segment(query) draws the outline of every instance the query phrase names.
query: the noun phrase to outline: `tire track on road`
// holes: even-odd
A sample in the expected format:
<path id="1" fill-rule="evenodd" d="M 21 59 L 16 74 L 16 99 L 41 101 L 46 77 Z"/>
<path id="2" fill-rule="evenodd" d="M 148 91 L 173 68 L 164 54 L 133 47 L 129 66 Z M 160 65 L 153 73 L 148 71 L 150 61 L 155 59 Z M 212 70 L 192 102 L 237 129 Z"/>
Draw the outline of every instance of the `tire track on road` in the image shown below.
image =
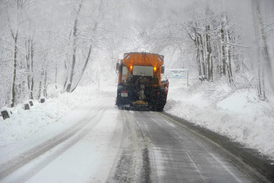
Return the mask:
<path id="1" fill-rule="evenodd" d="M 158 113 L 158 115 L 168 120 L 169 122 L 179 126 L 184 129 L 190 133 L 201 142 L 214 150 L 227 159 L 236 167 L 249 178 L 256 182 L 272 182 L 274 179 L 274 166 L 272 165 L 263 158 L 258 156 L 259 153 L 255 153 L 247 149 L 239 144 L 231 141 L 229 138 L 223 136 L 204 128 L 199 126 L 195 126 L 195 125 L 185 120 L 171 115 L 166 113 Z"/>
<path id="2" fill-rule="evenodd" d="M 115 169 L 109 178 L 109 182 L 140 182 L 151 183 L 150 176 L 149 152 L 147 145 L 147 138 L 144 133 L 141 129 L 137 121 L 129 111 L 121 111 L 121 113 L 123 124 L 123 139 L 121 145 L 120 156 L 115 165 L 112 169 Z"/>
<path id="3" fill-rule="evenodd" d="M 99 115 L 97 114 L 103 113 L 106 109 L 103 105 L 109 101 L 105 101 L 99 105 L 101 105 L 101 106 L 98 113 L 95 114 L 90 117 L 87 117 L 91 114 L 87 113 L 85 116 L 85 118 L 78 123 L 72 126 L 56 136 L 27 151 L 13 158 L 7 162 L 1 165 L 0 172 L 0 180 L 4 179 L 6 177 L 20 168 L 24 166 L 33 160 L 44 154 L 55 147 L 71 138 L 72 137 L 83 129 L 91 123 L 91 121 L 95 119 Z M 66 146 L 65 147 L 62 151 L 60 151 L 59 155 L 70 147 L 76 143 L 87 134 L 90 130 L 90 128 L 86 128 L 86 130 L 82 131 L 85 133 L 81 133 L 76 140 Z M 96 125 L 92 125 L 92 128 L 97 125 L 95 124 Z M 102 114 L 98 117 L 102 117 L 103 114 Z M 50 163 L 50 160 L 45 162 Z M 55 157 L 54 159 L 58 156 L 53 156 Z"/>

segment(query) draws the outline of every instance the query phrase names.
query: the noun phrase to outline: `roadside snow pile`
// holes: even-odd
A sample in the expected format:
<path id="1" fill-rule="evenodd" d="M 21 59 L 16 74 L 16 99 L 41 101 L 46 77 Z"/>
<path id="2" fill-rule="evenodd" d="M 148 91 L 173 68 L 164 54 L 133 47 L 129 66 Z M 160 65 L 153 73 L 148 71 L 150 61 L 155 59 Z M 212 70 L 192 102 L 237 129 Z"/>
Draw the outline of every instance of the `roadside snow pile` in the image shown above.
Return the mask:
<path id="1" fill-rule="evenodd" d="M 168 100 L 165 108 L 165 112 L 183 118 L 200 126 L 202 126 L 220 134 L 227 136 L 235 141 L 243 144 L 247 147 L 259 150 L 263 154 L 268 156 L 274 159 L 274 106 L 271 102 L 267 102 L 259 100 L 254 89 L 246 89 L 234 90 L 224 83 L 221 84 L 208 83 L 197 86 L 192 86 L 190 89 L 186 88 L 172 88 L 172 84 L 168 96 Z"/>
<path id="2" fill-rule="evenodd" d="M 11 109 L 12 113 L 11 117 L 5 120 L 0 117 L 0 147 L 13 143 L 17 141 L 28 137 L 35 133 L 43 130 L 47 126 L 56 122 L 59 118 L 63 116 L 76 107 L 80 104 L 91 99 L 94 95 L 92 94 L 96 92 L 95 89 L 79 87 L 72 93 L 65 93 L 55 98 L 51 99 L 46 99 L 46 103 L 40 103 L 37 101 L 33 101 L 35 105 L 31 107 L 30 110 L 24 110 L 21 105 Z"/>

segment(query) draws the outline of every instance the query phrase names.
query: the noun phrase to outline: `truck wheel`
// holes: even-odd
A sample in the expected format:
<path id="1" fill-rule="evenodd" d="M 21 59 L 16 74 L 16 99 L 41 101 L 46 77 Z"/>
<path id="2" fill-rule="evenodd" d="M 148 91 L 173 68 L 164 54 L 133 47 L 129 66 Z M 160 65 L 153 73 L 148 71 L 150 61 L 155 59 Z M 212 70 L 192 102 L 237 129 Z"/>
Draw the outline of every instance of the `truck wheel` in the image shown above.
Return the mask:
<path id="1" fill-rule="evenodd" d="M 151 111 L 156 111 L 156 109 L 157 111 L 156 106 L 150 105 L 149 108 Z"/>
<path id="2" fill-rule="evenodd" d="M 160 112 L 163 111 L 163 107 L 158 107 L 157 110 L 158 111 Z"/>

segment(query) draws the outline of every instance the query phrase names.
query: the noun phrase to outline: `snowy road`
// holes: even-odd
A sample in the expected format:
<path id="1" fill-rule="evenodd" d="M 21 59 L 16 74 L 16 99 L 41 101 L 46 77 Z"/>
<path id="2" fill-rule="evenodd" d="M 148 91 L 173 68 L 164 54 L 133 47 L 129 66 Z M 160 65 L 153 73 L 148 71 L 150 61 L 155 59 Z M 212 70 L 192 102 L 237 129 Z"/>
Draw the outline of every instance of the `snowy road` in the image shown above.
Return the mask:
<path id="1" fill-rule="evenodd" d="M 186 126 L 180 125 L 177 122 L 161 113 L 153 112 L 121 111 L 121 117 L 124 124 L 124 135 L 119 158 L 114 169 L 110 175 L 109 182 L 252 182 L 252 180 L 248 180 L 245 176 L 226 159 L 198 139 Z"/>
<path id="2" fill-rule="evenodd" d="M 56 123 L 49 128 L 42 134 L 35 135 L 24 141 L 12 145 L 2 149 L 1 155 L 0 182 L 105 182 L 109 171 L 115 158 L 121 142 L 122 127 L 122 123 L 117 121 L 116 117 L 119 111 L 113 106 L 108 105 L 113 102 L 113 96 L 110 97 L 96 98 L 80 106 L 68 115 L 58 121 L 61 123 Z"/>
<path id="3" fill-rule="evenodd" d="M 120 111 L 113 104 L 113 95 L 106 94 L 99 97 L 95 97 L 90 101 L 83 103 L 74 110 L 54 124 L 48 127 L 45 131 L 13 144 L 7 146 L 1 149 L 0 168 L 0 182 L 253 182 L 255 179 L 248 180 L 249 174 L 243 173 L 238 168 L 244 169 L 239 165 L 237 169 L 231 162 L 229 158 L 222 156 L 219 150 L 220 147 L 208 145 L 205 138 L 193 130 L 173 119 L 164 113 L 154 112 L 124 111 Z"/>

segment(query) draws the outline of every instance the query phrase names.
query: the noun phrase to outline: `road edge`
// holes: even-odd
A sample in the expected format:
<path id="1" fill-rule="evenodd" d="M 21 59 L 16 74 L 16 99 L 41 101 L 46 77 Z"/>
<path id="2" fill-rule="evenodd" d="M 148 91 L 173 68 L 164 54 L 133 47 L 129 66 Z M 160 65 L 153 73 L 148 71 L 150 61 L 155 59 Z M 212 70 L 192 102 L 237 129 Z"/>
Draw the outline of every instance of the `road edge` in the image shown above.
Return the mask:
<path id="1" fill-rule="evenodd" d="M 182 118 L 177 117 L 162 111 L 162 115 L 169 118 L 178 123 L 191 129 L 191 132 L 203 142 L 230 160 L 230 162 L 236 166 L 242 171 L 249 177 L 256 181 L 262 182 L 274 182 L 274 162 L 267 157 L 261 154 L 256 150 L 247 148 L 243 146 L 243 145 L 233 141 L 227 137 L 216 133 L 210 130 L 194 124 Z M 202 137 L 207 137 L 205 138 Z"/>

